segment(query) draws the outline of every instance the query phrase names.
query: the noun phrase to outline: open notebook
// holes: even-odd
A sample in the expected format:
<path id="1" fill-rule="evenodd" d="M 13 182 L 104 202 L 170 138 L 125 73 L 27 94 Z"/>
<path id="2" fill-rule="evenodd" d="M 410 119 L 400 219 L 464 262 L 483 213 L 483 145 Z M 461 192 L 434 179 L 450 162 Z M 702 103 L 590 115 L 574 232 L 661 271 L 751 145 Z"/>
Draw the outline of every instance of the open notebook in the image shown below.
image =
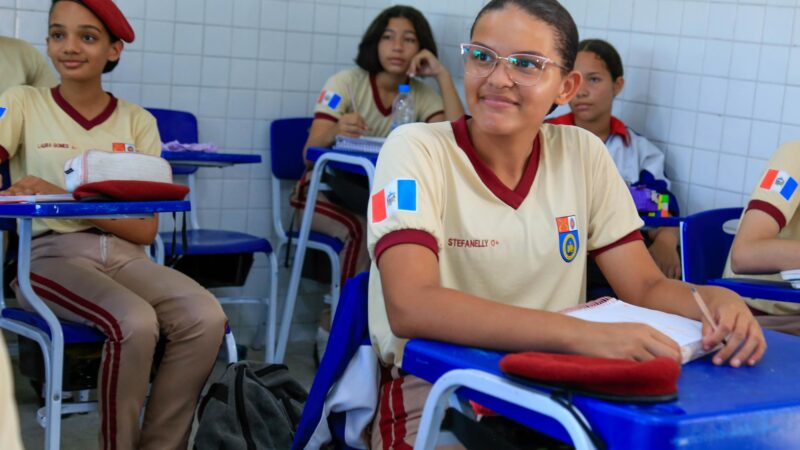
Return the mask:
<path id="1" fill-rule="evenodd" d="M 606 323 L 618 323 L 623 322 L 647 324 L 671 338 L 680 346 L 683 364 L 710 353 L 702 349 L 702 326 L 701 322 L 676 315 L 633 305 L 612 297 L 604 297 L 572 308 L 571 307 L 561 312 L 583 320 Z"/>
<path id="2" fill-rule="evenodd" d="M 791 270 L 786 270 L 779 272 L 783 280 L 790 282 L 794 289 L 800 289 L 800 269 L 795 269 Z"/>
<path id="3" fill-rule="evenodd" d="M 378 154 L 386 138 L 372 137 L 361 137 L 357 138 L 338 135 L 337 134 L 333 148 L 337 150 L 354 151 L 372 153 Z"/>
<path id="4" fill-rule="evenodd" d="M 0 196 L 0 204 L 15 203 L 33 203 L 56 202 L 74 202 L 75 200 L 72 194 L 39 194 L 37 195 L 27 195 L 5 196 Z"/>

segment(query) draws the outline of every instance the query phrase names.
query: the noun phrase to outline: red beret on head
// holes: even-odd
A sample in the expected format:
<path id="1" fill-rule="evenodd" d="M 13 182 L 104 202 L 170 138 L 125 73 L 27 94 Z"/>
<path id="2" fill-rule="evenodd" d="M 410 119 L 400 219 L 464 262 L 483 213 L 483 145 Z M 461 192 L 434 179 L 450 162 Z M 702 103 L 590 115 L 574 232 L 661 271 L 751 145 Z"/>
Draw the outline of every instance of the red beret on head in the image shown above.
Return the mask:
<path id="1" fill-rule="evenodd" d="M 585 394 L 613 400 L 634 401 L 661 401 L 673 399 L 677 393 L 677 383 L 682 367 L 674 360 L 662 357 L 643 362 L 575 355 L 527 352 L 508 355 L 501 359 L 500 366 L 504 372 L 529 379 L 536 382 L 563 387 Z"/>
<path id="2" fill-rule="evenodd" d="M 83 4 L 99 18 L 104 24 L 110 33 L 125 42 L 132 43 L 136 37 L 132 27 L 125 17 L 112 0 L 81 0 Z"/>

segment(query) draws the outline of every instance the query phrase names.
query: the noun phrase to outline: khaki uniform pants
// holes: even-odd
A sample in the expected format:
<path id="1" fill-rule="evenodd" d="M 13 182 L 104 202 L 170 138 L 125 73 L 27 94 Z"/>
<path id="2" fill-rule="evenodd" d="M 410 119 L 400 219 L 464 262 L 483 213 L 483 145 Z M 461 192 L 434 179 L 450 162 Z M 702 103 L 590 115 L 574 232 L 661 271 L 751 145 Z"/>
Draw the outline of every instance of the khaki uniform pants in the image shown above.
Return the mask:
<path id="1" fill-rule="evenodd" d="M 143 247 L 108 234 L 81 232 L 66 234 L 50 234 L 34 239 L 32 247 L 31 279 L 34 290 L 60 318 L 93 326 L 109 337 L 104 346 L 98 382 L 98 395 L 101 419 L 100 449 L 186 449 L 197 400 L 214 364 L 224 333 L 226 318 L 217 300 L 211 293 L 183 274 L 153 262 L 146 256 Z M 145 400 L 155 348 L 160 334 L 167 339 L 165 352 L 152 386 L 143 424 L 140 430 L 139 417 Z"/>

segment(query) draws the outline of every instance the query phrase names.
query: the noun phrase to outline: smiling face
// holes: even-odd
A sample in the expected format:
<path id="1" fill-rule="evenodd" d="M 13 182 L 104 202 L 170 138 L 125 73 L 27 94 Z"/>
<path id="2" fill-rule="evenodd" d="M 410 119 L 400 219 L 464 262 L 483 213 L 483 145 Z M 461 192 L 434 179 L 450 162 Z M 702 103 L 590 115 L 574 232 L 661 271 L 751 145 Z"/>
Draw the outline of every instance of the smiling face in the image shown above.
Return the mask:
<path id="1" fill-rule="evenodd" d="M 525 130 L 537 129 L 553 103 L 565 104 L 574 93 L 575 89 L 581 78 L 575 71 L 565 75 L 555 64 L 548 64 L 537 82 L 532 86 L 516 85 L 509 76 L 505 62 L 499 62 L 487 78 L 465 74 L 464 83 L 466 100 L 473 118 L 473 124 L 482 132 L 489 134 L 506 135 Z M 556 32 L 554 28 L 518 7 L 511 5 L 499 10 L 486 11 L 477 21 L 474 28 L 471 43 L 487 47 L 503 57 L 520 53 L 544 56 L 562 65 L 556 43 Z"/>
<path id="2" fill-rule="evenodd" d="M 47 52 L 62 80 L 84 81 L 100 77 L 107 62 L 118 60 L 122 49 L 122 41 L 112 43 L 110 35 L 103 24 L 92 12 L 82 5 L 72 1 L 60 1 L 53 6 L 49 21 L 49 28 L 47 42 Z"/>
<path id="3" fill-rule="evenodd" d="M 385 30 L 382 35 L 378 45 L 378 55 L 380 63 L 384 71 L 393 74 L 406 74 L 411 60 L 420 50 L 419 44 L 413 24 L 408 19 L 401 17 L 396 17 L 390 19 Z"/>
<path id="4" fill-rule="evenodd" d="M 575 69 L 583 75 L 583 81 L 576 96 L 569 103 L 577 121 L 582 122 L 591 122 L 603 120 L 611 114 L 614 97 L 620 92 L 624 84 L 624 79 L 620 76 L 614 81 L 604 60 L 594 53 L 587 51 L 579 51 L 576 60 Z"/>

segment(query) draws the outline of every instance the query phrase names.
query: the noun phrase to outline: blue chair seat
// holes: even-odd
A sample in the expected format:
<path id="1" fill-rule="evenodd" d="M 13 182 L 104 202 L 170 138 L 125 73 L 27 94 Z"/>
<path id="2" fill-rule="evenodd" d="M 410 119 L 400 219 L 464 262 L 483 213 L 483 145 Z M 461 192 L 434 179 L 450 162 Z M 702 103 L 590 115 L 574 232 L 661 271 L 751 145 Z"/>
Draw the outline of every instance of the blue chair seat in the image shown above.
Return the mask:
<path id="1" fill-rule="evenodd" d="M 309 242 L 314 242 L 328 246 L 333 249 L 334 253 L 340 254 L 345 244 L 337 238 L 324 234 L 313 231 L 310 231 L 309 238 Z M 293 231 L 286 234 L 293 239 L 296 239 L 299 235 L 299 231 Z"/>
<path id="2" fill-rule="evenodd" d="M 193 255 L 246 253 L 263 252 L 269 254 L 274 250 L 268 240 L 244 233 L 224 230 L 198 229 L 200 230 L 187 230 L 188 254 Z M 173 243 L 173 232 L 164 232 L 160 234 L 164 242 L 165 251 L 170 254 Z M 181 233 L 175 233 L 175 254 L 183 254 L 182 238 Z"/>
<path id="3" fill-rule="evenodd" d="M 64 320 L 60 320 L 65 344 L 104 342 L 107 338 L 102 332 L 90 326 Z M 50 329 L 44 319 L 35 312 L 25 310 L 17 308 L 6 308 L 2 310 L 2 317 L 12 320 L 22 322 L 35 327 L 45 332 L 50 336 Z"/>
<path id="4" fill-rule="evenodd" d="M 187 175 L 192 174 L 197 172 L 198 168 L 197 166 L 171 166 L 172 172 L 175 175 Z"/>

